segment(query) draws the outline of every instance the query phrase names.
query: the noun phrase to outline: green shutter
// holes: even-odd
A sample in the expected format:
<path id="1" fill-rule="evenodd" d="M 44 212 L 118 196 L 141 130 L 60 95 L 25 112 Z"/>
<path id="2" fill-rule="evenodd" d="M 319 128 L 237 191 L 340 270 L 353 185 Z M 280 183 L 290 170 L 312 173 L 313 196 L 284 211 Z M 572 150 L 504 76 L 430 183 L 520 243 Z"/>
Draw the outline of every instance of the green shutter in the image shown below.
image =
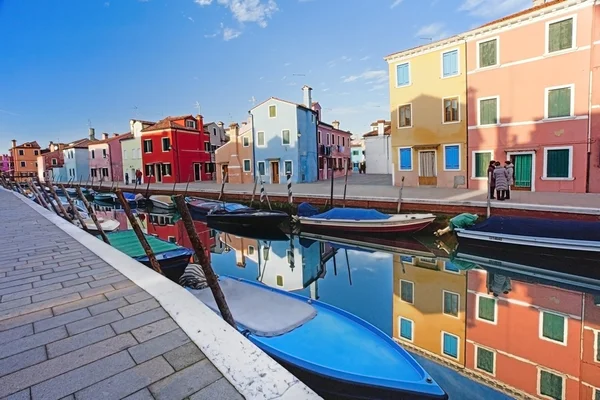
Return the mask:
<path id="1" fill-rule="evenodd" d="M 559 51 L 569 49 L 573 47 L 573 19 L 571 18 L 569 19 L 553 23 L 549 25 L 549 36 L 548 51 L 551 52 Z"/>
<path id="2" fill-rule="evenodd" d="M 546 176 L 550 178 L 569 178 L 570 149 L 558 149 L 556 150 L 547 150 L 546 170 Z"/>
<path id="3" fill-rule="evenodd" d="M 596 356 L 596 361 L 600 362 L 600 333 L 597 333 L 596 336 L 596 353 L 595 358 Z"/>
<path id="4" fill-rule="evenodd" d="M 495 124 L 498 122 L 497 109 L 497 99 L 490 99 L 480 100 L 480 125 L 484 125 Z"/>
<path id="5" fill-rule="evenodd" d="M 540 393 L 553 399 L 559 400 L 563 400 L 563 381 L 562 377 L 546 371 L 541 370 L 540 373 Z"/>
<path id="6" fill-rule="evenodd" d="M 477 350 L 477 354 L 476 365 L 478 369 L 485 371 L 491 374 L 495 373 L 494 372 L 494 352 L 478 347 Z"/>
<path id="7" fill-rule="evenodd" d="M 401 299 L 404 301 L 411 303 L 413 302 L 413 284 L 410 282 L 405 281 L 401 281 Z"/>
<path id="8" fill-rule="evenodd" d="M 496 45 L 498 40 L 494 39 L 489 41 L 483 42 L 479 44 L 479 67 L 481 68 L 496 65 L 497 63 L 497 51 L 496 53 L 497 47 Z"/>
<path id="9" fill-rule="evenodd" d="M 555 89 L 548 91 L 548 118 L 553 118 L 566 117 L 571 116 L 571 90 L 570 86 L 565 88 Z"/>
<path id="10" fill-rule="evenodd" d="M 493 299 L 485 297 L 479 297 L 479 306 L 478 315 L 479 319 L 481 319 L 493 322 L 495 321 L 495 311 L 496 301 Z"/>
<path id="11" fill-rule="evenodd" d="M 475 153 L 475 177 L 480 178 L 487 177 L 487 169 L 491 160 L 491 153 L 486 152 L 484 153 Z"/>
<path id="12" fill-rule="evenodd" d="M 560 342 L 564 342 L 564 324 L 565 320 L 563 316 L 558 315 L 545 312 L 543 314 L 543 318 L 542 336 Z"/>
<path id="13" fill-rule="evenodd" d="M 444 313 L 449 315 L 458 316 L 458 295 L 452 293 L 444 292 Z"/>

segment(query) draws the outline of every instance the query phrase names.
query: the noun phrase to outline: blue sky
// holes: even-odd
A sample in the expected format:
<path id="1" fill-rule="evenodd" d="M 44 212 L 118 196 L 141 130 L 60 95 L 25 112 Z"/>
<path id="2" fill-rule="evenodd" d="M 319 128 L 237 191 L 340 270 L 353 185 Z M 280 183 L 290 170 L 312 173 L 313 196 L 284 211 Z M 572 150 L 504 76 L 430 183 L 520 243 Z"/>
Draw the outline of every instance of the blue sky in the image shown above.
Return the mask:
<path id="1" fill-rule="evenodd" d="M 301 88 L 305 83 L 313 88 L 313 100 L 322 103 L 324 121 L 340 120 L 342 128 L 362 136 L 372 121 L 389 116 L 386 55 L 436 39 L 458 33 L 495 18 L 531 6 L 532 0 L 116 0 L 0 0 L 0 153 L 5 152 L 13 138 L 21 141 L 38 140 L 43 147 L 51 140 L 67 142 L 87 135 L 88 119 L 97 132 L 122 133 L 127 131 L 129 118 L 157 120 L 166 116 L 198 113 L 197 101 L 206 120 L 244 121 L 253 99 L 258 103 L 271 96 L 302 102 Z"/>

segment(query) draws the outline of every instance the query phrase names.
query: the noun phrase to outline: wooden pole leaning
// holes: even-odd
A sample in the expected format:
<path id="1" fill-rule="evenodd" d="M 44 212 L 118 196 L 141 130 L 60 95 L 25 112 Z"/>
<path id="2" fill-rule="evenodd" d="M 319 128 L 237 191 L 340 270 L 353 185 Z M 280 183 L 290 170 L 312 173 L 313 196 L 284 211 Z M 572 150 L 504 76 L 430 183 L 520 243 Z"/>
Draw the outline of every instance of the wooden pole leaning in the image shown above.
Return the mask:
<path id="1" fill-rule="evenodd" d="M 90 217 L 94 223 L 102 239 L 105 243 L 110 245 L 110 242 L 107 236 L 103 230 L 101 225 L 97 218 L 97 217 L 93 208 L 85 197 L 81 189 L 81 187 L 77 187 L 76 189 L 79 197 L 85 206 L 87 210 Z"/>
<path id="2" fill-rule="evenodd" d="M 64 218 L 71 223 L 73 223 L 73 220 L 67 212 L 62 203 L 62 202 L 58 196 L 52 184 L 48 181 L 46 181 L 46 185 L 49 189 L 53 197 L 56 202 L 59 209 L 62 214 L 63 218 Z"/>
<path id="3" fill-rule="evenodd" d="M 89 230 L 85 222 L 81 216 L 78 209 L 63 184 L 59 184 L 59 186 L 63 191 L 68 202 L 70 206 L 73 211 L 74 216 L 75 216 L 81 225 L 82 229 L 83 229 L 87 232 L 89 232 Z"/>

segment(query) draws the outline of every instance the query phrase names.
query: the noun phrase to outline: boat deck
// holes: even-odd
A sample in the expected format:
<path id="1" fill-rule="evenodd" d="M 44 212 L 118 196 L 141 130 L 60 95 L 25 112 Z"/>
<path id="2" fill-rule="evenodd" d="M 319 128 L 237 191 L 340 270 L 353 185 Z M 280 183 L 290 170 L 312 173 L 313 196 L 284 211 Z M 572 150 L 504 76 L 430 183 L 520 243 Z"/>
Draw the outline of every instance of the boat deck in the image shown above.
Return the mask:
<path id="1" fill-rule="evenodd" d="M 302 398 L 318 398 L 298 380 L 275 363 L 264 360 L 265 355 L 248 342 L 249 352 L 236 350 L 236 360 L 226 354 L 233 341 L 243 342 L 244 338 L 232 329 L 229 337 L 228 326 L 202 304 L 184 304 L 187 308 L 202 307 L 212 314 L 202 315 L 202 309 L 193 310 L 201 321 L 192 321 L 185 311 L 173 312 L 175 306 L 161 296 L 151 294 L 156 281 L 166 287 L 172 303 L 187 291 L 139 263 L 136 275 L 151 278 L 139 281 L 121 265 L 129 263 L 128 258 L 90 235 L 61 227 L 65 221 L 13 193 L 0 188 L 0 398 L 17 399 L 186 399 L 197 400 L 206 399 L 293 398 L 303 392 Z M 211 343 L 201 343 L 195 333 L 219 328 L 223 336 Z M 107 253 L 114 252 L 125 258 L 117 269 L 94 251 Z M 85 240 L 100 248 L 93 251 Z"/>

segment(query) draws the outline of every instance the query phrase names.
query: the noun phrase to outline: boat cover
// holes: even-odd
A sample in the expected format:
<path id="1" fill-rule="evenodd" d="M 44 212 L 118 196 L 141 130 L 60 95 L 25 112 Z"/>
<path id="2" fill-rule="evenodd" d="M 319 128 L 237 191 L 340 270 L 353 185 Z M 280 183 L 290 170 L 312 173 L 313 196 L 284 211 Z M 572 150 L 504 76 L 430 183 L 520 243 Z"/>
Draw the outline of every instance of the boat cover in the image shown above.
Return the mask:
<path id="1" fill-rule="evenodd" d="M 333 208 L 326 212 L 312 216 L 312 218 L 319 219 L 329 219 L 352 220 L 385 220 L 390 218 L 390 215 L 382 213 L 376 210 L 371 209 L 355 208 Z"/>
<path id="2" fill-rule="evenodd" d="M 539 237 L 588 241 L 600 241 L 600 222 L 561 220 L 552 220 L 532 218 L 518 217 L 492 216 L 486 220 L 472 227 L 465 229 L 469 231 L 488 232 L 522 236 Z"/>
<path id="3" fill-rule="evenodd" d="M 298 216 L 303 217 L 311 217 L 319 213 L 319 209 L 306 202 L 302 202 L 298 207 Z"/>
<path id="4" fill-rule="evenodd" d="M 125 230 L 111 233 L 107 235 L 109 239 L 111 246 L 133 258 L 146 257 L 145 251 L 138 240 L 137 236 L 133 230 Z M 158 238 L 149 234 L 144 235 L 155 255 L 184 248 L 178 245 Z"/>
<path id="5" fill-rule="evenodd" d="M 312 305 L 273 291 L 267 286 L 261 287 L 225 277 L 220 277 L 219 283 L 233 317 L 236 323 L 254 335 L 268 337 L 279 336 L 289 332 L 301 326 L 316 316 L 318 312 Z M 200 290 L 188 289 L 196 297 L 215 312 L 219 311 L 210 288 Z"/>

